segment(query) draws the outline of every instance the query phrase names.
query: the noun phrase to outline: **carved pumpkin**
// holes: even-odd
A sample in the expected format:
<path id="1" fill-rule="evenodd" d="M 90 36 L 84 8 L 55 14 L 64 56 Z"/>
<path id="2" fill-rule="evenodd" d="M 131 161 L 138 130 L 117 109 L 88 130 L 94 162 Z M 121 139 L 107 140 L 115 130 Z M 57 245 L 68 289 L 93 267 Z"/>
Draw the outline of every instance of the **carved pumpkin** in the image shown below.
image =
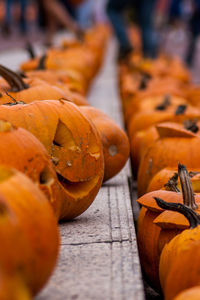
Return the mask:
<path id="1" fill-rule="evenodd" d="M 151 284 L 157 289 L 159 289 L 159 280 L 158 271 L 160 255 L 164 246 L 176 235 L 184 229 L 188 228 L 189 225 L 186 219 L 180 214 L 173 212 L 163 212 L 156 204 L 153 198 L 160 197 L 168 202 L 184 203 L 189 206 L 195 208 L 200 205 L 200 198 L 199 194 L 194 197 L 188 173 L 185 166 L 179 164 L 179 174 L 182 190 L 182 195 L 175 185 L 169 187 L 174 189 L 176 191 L 159 190 L 152 192 L 146 194 L 137 200 L 142 207 L 139 215 L 138 224 L 138 244 L 142 266 Z"/>
<path id="2" fill-rule="evenodd" d="M 166 210 L 171 210 L 180 213 L 185 216 L 190 224 L 190 229 L 185 230 L 180 234 L 173 238 L 164 248 L 161 255 L 159 268 L 160 278 L 161 283 L 164 295 L 166 300 L 171 300 L 176 296 L 182 291 L 196 286 L 200 284 L 200 275 L 199 271 L 200 253 L 200 216 L 192 209 L 187 206 L 181 204 L 173 203 L 167 203 L 159 198 L 155 198 L 159 206 Z"/>
<path id="3" fill-rule="evenodd" d="M 31 299 L 44 285 L 51 274 L 57 260 L 59 244 L 59 234 L 56 219 L 46 197 L 30 179 L 18 171 L 7 167 L 0 167 L 0 238 L 1 242 L 0 253 L 0 299 Z"/>
<path id="4" fill-rule="evenodd" d="M 45 194 L 53 208 L 57 218 L 59 217 L 63 199 L 62 198 L 62 188 L 59 183 L 53 165 L 47 152 L 43 145 L 31 133 L 27 131 L 22 128 L 18 128 L 14 127 L 8 122 L 0 120 L 0 165 L 5 165 L 16 169 L 28 176 Z"/>
<path id="5" fill-rule="evenodd" d="M 164 110 L 160 110 L 155 108 L 154 111 L 146 111 L 137 113 L 136 115 L 131 118 L 129 123 L 128 126 L 128 133 L 130 137 L 134 135 L 137 131 L 146 129 L 153 125 L 155 125 L 162 122 L 166 122 L 168 121 L 181 123 L 185 120 L 190 119 L 200 119 L 200 113 L 199 109 L 196 108 L 191 106 L 184 103 L 179 105 L 173 105 L 173 102 L 171 106 L 167 106 Z"/>
<path id="6" fill-rule="evenodd" d="M 162 112 L 167 111 L 172 107 L 176 107 L 179 105 L 187 105 L 187 100 L 183 98 L 167 94 L 163 96 L 161 96 L 147 97 L 142 100 L 133 102 L 129 109 L 128 108 L 127 113 L 125 116 L 126 122 L 129 123 L 131 118 L 135 115 L 141 112 L 143 113 L 146 112 L 155 112 L 159 113 Z"/>
<path id="7" fill-rule="evenodd" d="M 22 127 L 28 130 L 38 138 L 43 144 L 47 150 L 55 166 L 56 171 L 59 175 L 59 180 L 65 189 L 65 193 L 66 199 L 61 210 L 60 218 L 70 219 L 80 214 L 87 209 L 94 199 L 102 183 L 104 171 L 102 143 L 95 127 L 81 112 L 76 105 L 66 101 L 59 101 L 47 100 L 45 101 L 36 101 L 29 104 L 3 105 L 0 108 L 0 119 L 7 120 L 16 126 Z"/>
<path id="8" fill-rule="evenodd" d="M 108 180 L 117 174 L 123 167 L 128 159 L 129 155 L 129 142 L 127 137 L 124 131 L 107 115 L 101 111 L 93 107 L 83 106 L 80 109 L 95 125 L 100 135 L 103 146 L 104 162 L 105 166 L 104 175 L 104 181 Z"/>
<path id="9" fill-rule="evenodd" d="M 199 154 L 197 150 L 200 144 L 200 136 L 188 130 L 184 129 L 181 124 L 171 123 L 161 123 L 156 126 L 159 134 L 159 138 L 151 144 L 149 148 L 145 152 L 141 159 L 138 174 L 138 192 L 139 196 L 143 194 L 147 191 L 148 186 L 153 176 L 161 170 L 166 167 L 175 167 L 179 161 L 183 162 L 189 168 L 196 168 L 200 165 Z"/>
<path id="10" fill-rule="evenodd" d="M 137 178 L 137 174 L 139 166 L 140 161 L 147 148 L 159 137 L 159 135 L 157 131 L 155 126 L 152 126 L 148 128 L 149 129 L 139 131 L 134 134 L 130 139 L 131 156 L 132 170 L 134 174 L 135 178 Z"/>
<path id="11" fill-rule="evenodd" d="M 53 85 L 60 84 L 66 84 L 70 91 L 76 92 L 80 93 L 84 95 L 86 94 L 86 89 L 84 80 L 83 76 L 79 73 L 73 70 L 46 70 L 35 70 L 33 71 L 29 71 L 25 73 L 25 76 L 29 78 L 37 78 L 45 81 Z"/>
<path id="12" fill-rule="evenodd" d="M 10 70 L 0 65 L 0 75 L 9 83 L 7 84 L 3 79 L 0 83 L 0 94 L 1 92 L 0 100 L 0 104 L 11 103 L 15 100 L 17 101 L 21 101 L 25 103 L 29 103 L 38 100 L 45 100 L 52 99 L 56 100 L 62 98 L 67 99 L 67 96 L 63 90 L 55 86 L 53 86 L 39 79 L 25 79 L 23 80 L 21 76 Z M 70 101 L 73 101 L 72 96 Z"/>

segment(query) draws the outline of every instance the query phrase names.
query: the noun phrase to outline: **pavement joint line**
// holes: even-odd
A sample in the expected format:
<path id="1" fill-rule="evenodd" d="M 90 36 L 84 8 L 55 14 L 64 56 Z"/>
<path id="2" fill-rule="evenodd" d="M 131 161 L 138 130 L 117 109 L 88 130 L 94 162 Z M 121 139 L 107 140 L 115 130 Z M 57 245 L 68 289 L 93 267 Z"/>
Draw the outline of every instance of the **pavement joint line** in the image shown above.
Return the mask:
<path id="1" fill-rule="evenodd" d="M 84 245 L 99 244 L 110 244 L 119 243 L 121 244 L 125 242 L 130 242 L 131 245 L 133 241 L 132 239 L 122 239 L 124 240 L 120 240 L 104 241 L 99 241 L 91 242 L 75 243 L 68 243 L 70 244 L 66 243 L 61 243 L 60 246 L 79 246 Z"/>

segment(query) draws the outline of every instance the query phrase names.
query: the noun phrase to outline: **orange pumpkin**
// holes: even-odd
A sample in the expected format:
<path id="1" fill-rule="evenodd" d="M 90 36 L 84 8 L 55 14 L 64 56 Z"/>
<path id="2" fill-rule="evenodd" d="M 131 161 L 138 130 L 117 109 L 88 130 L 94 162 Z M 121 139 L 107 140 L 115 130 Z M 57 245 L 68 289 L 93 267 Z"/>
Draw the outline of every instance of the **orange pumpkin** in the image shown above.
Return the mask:
<path id="1" fill-rule="evenodd" d="M 200 284 L 199 264 L 200 258 L 200 216 L 192 209 L 187 206 L 181 204 L 173 203 L 167 203 L 161 199 L 155 198 L 159 206 L 166 210 L 170 210 L 181 213 L 185 217 L 187 218 L 190 225 L 190 229 L 185 230 L 180 234 L 173 238 L 164 248 L 161 255 L 159 268 L 160 274 L 160 279 L 164 295 L 166 300 L 171 300 L 175 298 L 180 292 L 185 290 L 196 286 Z"/>
<path id="2" fill-rule="evenodd" d="M 200 164 L 198 149 L 200 144 L 200 136 L 188 130 L 184 129 L 181 124 L 171 123 L 161 123 L 156 126 L 157 130 L 158 130 L 159 138 L 151 144 L 149 148 L 145 151 L 140 163 L 138 174 L 138 191 L 139 197 L 146 192 L 149 184 L 154 175 L 161 170 L 166 167 L 175 167 L 179 161 L 183 162 L 188 168 L 192 168 L 197 169 Z"/>
<path id="3" fill-rule="evenodd" d="M 13 102 L 12 97 L 17 101 L 21 101 L 29 103 L 35 100 L 56 99 L 64 98 L 65 96 L 64 92 L 58 88 L 54 87 L 47 83 L 41 80 L 37 79 L 27 79 L 23 80 L 21 76 L 14 72 L 0 65 L 0 75 L 6 80 L 1 80 L 0 85 L 0 93 L 1 91 L 0 103 L 3 104 L 10 102 Z M 8 84 L 4 81 L 7 80 Z"/>
<path id="4" fill-rule="evenodd" d="M 73 218 L 85 211 L 93 201 L 101 185 L 103 179 L 104 171 L 103 154 L 101 141 L 95 126 L 84 116 L 76 105 L 66 101 L 59 101 L 48 100 L 44 101 L 36 101 L 29 104 L 3 105 L 0 108 L 0 119 L 7 120 L 16 126 L 22 127 L 28 130 L 38 138 L 42 142 L 50 156 L 55 166 L 56 171 L 59 176 L 58 178 L 65 190 L 65 195 L 66 199 L 62 206 L 60 218 L 69 219 Z"/>
<path id="5" fill-rule="evenodd" d="M 45 81 L 53 85 L 61 84 L 65 84 L 71 90 L 69 91 L 77 92 L 82 94 L 86 94 L 86 91 L 85 84 L 83 76 L 79 73 L 73 70 L 35 70 L 33 71 L 29 71 L 25 73 L 24 72 L 25 77 L 32 78 L 37 78 Z"/>
<path id="6" fill-rule="evenodd" d="M 186 99 L 181 97 L 173 96 L 166 94 L 167 95 L 157 96 L 153 96 L 147 97 L 142 100 L 137 101 L 133 101 L 128 110 L 126 116 L 125 114 L 126 122 L 129 123 L 131 118 L 135 115 L 141 112 L 143 113 L 146 112 L 155 112 L 159 113 L 162 112 L 167 111 L 172 107 L 176 107 L 179 105 L 183 105 L 188 103 Z"/>
<path id="7" fill-rule="evenodd" d="M 59 245 L 59 234 L 56 220 L 51 207 L 45 196 L 31 180 L 23 174 L 16 170 L 0 166 L 0 238 L 1 242 L 0 253 L 0 299 L 30 299 L 37 294 L 47 281 L 51 274 L 57 260 Z"/>
<path id="8" fill-rule="evenodd" d="M 0 120 L 0 164 L 15 168 L 26 175 L 44 192 L 53 208 L 57 218 L 59 217 L 63 199 L 62 198 L 62 188 L 59 183 L 57 177 L 54 167 L 46 150 L 42 144 L 31 133 L 27 131 L 22 128 L 18 128 L 14 127 L 8 122 Z"/>
<path id="9" fill-rule="evenodd" d="M 155 126 L 152 126 L 148 128 L 149 129 L 139 131 L 134 135 L 130 138 L 131 158 L 132 169 L 134 174 L 135 178 L 137 178 L 137 174 L 139 166 L 140 161 L 144 153 L 148 148 L 159 136 Z"/>
<path id="10" fill-rule="evenodd" d="M 179 233 L 189 225 L 186 219 L 180 214 L 173 212 L 163 212 L 154 202 L 153 198 L 158 197 L 163 199 L 168 202 L 184 203 L 187 205 L 196 209 L 200 204 L 200 196 L 196 195 L 194 198 L 189 176 L 185 167 L 179 164 L 179 174 L 182 190 L 182 195 L 174 184 L 174 192 L 165 190 L 159 190 L 145 194 L 137 200 L 142 207 L 139 215 L 138 224 L 138 229 L 137 233 L 138 237 L 138 245 L 141 259 L 141 263 L 145 273 L 153 286 L 157 289 L 160 289 L 158 271 L 160 255 L 165 244 L 169 242 L 173 237 Z"/>
<path id="11" fill-rule="evenodd" d="M 103 147 L 104 161 L 105 166 L 104 175 L 104 181 L 108 180 L 117 174 L 123 167 L 128 159 L 129 155 L 129 142 L 127 137 L 124 131 L 107 115 L 101 111 L 93 107 L 83 106 L 80 109 L 94 124 L 99 132 Z"/>
<path id="12" fill-rule="evenodd" d="M 185 103 L 178 105 L 172 103 L 172 105 L 167 107 L 163 110 L 157 110 L 140 112 L 138 113 L 130 119 L 130 121 L 128 125 L 128 133 L 131 138 L 137 131 L 146 129 L 153 125 L 155 125 L 162 122 L 166 122 L 168 121 L 181 123 L 185 120 L 190 119 L 200 119 L 200 110 L 197 108 L 185 104 Z"/>

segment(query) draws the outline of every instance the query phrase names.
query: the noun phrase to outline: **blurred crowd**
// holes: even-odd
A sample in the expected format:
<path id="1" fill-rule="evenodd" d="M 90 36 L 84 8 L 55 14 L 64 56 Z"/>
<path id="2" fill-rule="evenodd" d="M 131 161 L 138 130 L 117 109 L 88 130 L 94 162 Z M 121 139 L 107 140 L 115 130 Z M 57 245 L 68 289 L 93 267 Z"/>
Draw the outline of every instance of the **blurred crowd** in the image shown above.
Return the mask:
<path id="1" fill-rule="evenodd" d="M 8 38 L 17 27 L 20 33 L 28 36 L 31 29 L 34 26 L 46 33 L 46 44 L 50 46 L 54 33 L 61 28 L 66 28 L 80 38 L 87 27 L 91 26 L 95 22 L 109 20 L 113 28 L 119 43 L 119 59 L 126 57 L 132 51 L 134 47 L 129 40 L 127 29 L 127 22 L 133 20 L 137 23 L 141 31 L 141 34 L 144 56 L 151 57 L 155 57 L 159 50 L 161 41 L 159 33 L 165 28 L 174 26 L 174 28 L 183 27 L 188 31 L 189 43 L 186 56 L 186 61 L 188 65 L 192 64 L 196 42 L 200 32 L 200 0 L 104 0 L 0 0 L 0 14 L 1 34 Z"/>

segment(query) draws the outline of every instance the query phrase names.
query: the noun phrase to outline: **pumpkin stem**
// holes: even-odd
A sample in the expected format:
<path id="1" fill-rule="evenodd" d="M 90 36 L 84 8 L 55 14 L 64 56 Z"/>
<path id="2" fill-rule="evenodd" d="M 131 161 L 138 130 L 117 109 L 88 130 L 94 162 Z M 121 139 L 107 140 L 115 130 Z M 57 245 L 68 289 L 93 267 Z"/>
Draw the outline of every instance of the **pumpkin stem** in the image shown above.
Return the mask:
<path id="1" fill-rule="evenodd" d="M 198 132 L 199 128 L 197 125 L 197 120 L 185 120 L 183 123 L 183 125 L 185 129 L 190 131 L 194 133 Z"/>
<path id="2" fill-rule="evenodd" d="M 45 54 L 41 56 L 39 60 L 38 67 L 37 65 L 37 70 L 45 70 L 46 68 L 45 64 L 47 56 L 46 54 Z"/>
<path id="3" fill-rule="evenodd" d="M 163 209 L 178 212 L 182 214 L 188 219 L 190 226 L 190 228 L 194 228 L 200 225 L 200 215 L 198 214 L 190 208 L 180 203 L 170 203 L 163 200 L 157 197 L 154 197 L 158 206 Z"/>
<path id="4" fill-rule="evenodd" d="M 184 114 L 186 109 L 187 109 L 187 105 L 183 104 L 184 105 L 179 105 L 176 110 L 175 113 L 175 115 L 180 115 Z"/>
<path id="5" fill-rule="evenodd" d="M 20 75 L 9 69 L 1 65 L 0 66 L 0 75 L 7 81 L 10 86 L 12 90 L 12 91 L 16 92 L 21 91 L 25 89 L 29 88 L 29 85 L 25 83 Z"/>
<path id="6" fill-rule="evenodd" d="M 164 188 L 165 186 L 167 190 L 172 191 L 179 193 L 180 191 L 178 187 L 177 188 L 178 175 L 179 174 L 175 173 L 174 174 L 168 181 L 164 186 Z"/>
<path id="7" fill-rule="evenodd" d="M 25 47 L 31 59 L 34 59 L 36 56 L 33 46 L 30 42 L 27 42 L 26 47 Z"/>
<path id="8" fill-rule="evenodd" d="M 162 102 L 154 108 L 157 110 L 162 110 L 160 111 L 164 110 L 171 104 L 170 99 L 170 95 L 165 95 Z"/>
<path id="9" fill-rule="evenodd" d="M 195 199 L 193 190 L 189 174 L 185 166 L 179 163 L 178 164 L 178 173 L 180 180 L 182 191 L 183 197 L 183 201 L 184 205 L 185 205 L 190 208 L 195 210 L 195 209 L 199 208 L 198 207 L 195 202 Z"/>

